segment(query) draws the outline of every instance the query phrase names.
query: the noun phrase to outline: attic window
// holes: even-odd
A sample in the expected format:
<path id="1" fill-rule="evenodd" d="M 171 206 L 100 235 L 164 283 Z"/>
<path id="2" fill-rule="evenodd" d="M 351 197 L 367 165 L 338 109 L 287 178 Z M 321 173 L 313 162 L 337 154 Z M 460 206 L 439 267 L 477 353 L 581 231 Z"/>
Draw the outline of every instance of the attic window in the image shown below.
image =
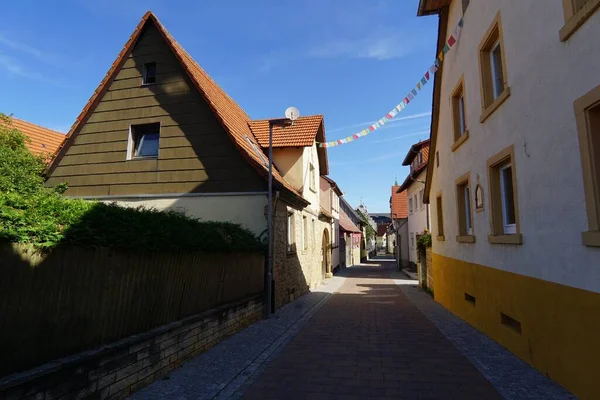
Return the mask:
<path id="1" fill-rule="evenodd" d="M 156 83 L 156 62 L 150 62 L 152 63 L 148 63 L 144 64 L 143 75 L 143 84 L 145 85 L 152 84 Z"/>
<path id="2" fill-rule="evenodd" d="M 131 125 L 130 130 L 130 135 L 128 149 L 128 159 L 153 158 L 157 158 L 158 156 L 160 131 L 160 123 L 151 123 L 153 124 L 135 125 Z"/>

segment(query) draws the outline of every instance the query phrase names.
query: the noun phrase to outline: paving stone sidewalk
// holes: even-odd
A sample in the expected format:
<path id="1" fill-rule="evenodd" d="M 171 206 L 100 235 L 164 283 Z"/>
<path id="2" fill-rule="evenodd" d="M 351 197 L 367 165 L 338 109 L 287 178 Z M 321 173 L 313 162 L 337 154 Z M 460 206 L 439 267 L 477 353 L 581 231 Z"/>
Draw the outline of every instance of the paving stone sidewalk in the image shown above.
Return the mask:
<path id="1" fill-rule="evenodd" d="M 492 385 L 469 361 L 403 293 L 401 289 L 388 275 L 393 266 L 392 261 L 383 267 L 376 264 L 351 269 L 343 285 L 311 319 L 263 371 L 245 393 L 244 399 L 320 399 L 329 398 L 352 399 L 378 398 L 415 399 L 498 399 L 503 398 Z"/>
<path id="2" fill-rule="evenodd" d="M 282 308 L 268 320 L 263 320 L 249 327 L 188 362 L 170 374 L 167 379 L 156 381 L 128 398 L 135 400 L 175 399 L 180 400 L 226 398 L 234 397 L 234 393 L 244 388 L 250 378 L 260 372 L 263 365 L 279 351 L 326 301 L 333 292 L 343 284 L 344 277 L 335 276 L 311 292 Z"/>

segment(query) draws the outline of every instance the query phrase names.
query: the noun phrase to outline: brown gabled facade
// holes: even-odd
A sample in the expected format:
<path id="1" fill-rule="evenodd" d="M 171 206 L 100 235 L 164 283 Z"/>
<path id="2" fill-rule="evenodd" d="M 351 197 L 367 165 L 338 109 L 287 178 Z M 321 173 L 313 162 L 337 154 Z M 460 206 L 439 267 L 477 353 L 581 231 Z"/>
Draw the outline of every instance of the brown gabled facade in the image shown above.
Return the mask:
<path id="1" fill-rule="evenodd" d="M 253 192 L 266 190 L 267 160 L 249 126 L 251 119 L 198 65 L 169 34 L 152 13 L 148 11 L 69 132 L 66 140 L 48 170 L 48 184 L 69 183 L 68 196 L 96 197 L 176 193 Z M 130 160 L 128 155 L 131 150 L 130 128 L 147 123 L 160 123 L 158 157 Z M 274 170 L 274 186 L 282 190 L 282 197 L 302 206 L 307 202 Z M 156 63 L 156 83 L 142 85 L 144 65 L 151 62 Z"/>

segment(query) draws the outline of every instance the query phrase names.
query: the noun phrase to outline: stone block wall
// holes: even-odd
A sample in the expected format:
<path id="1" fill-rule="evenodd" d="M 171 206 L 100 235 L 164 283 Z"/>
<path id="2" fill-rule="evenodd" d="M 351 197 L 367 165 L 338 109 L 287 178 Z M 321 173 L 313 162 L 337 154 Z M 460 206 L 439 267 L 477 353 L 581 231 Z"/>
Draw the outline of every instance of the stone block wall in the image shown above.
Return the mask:
<path id="1" fill-rule="evenodd" d="M 331 239 L 331 223 L 319 220 L 318 216 L 313 214 L 306 209 L 302 210 L 296 210 L 280 199 L 276 205 L 276 209 L 274 213 L 274 225 L 273 278 L 275 282 L 275 307 L 278 308 L 290 302 L 314 288 L 323 282 L 322 253 L 322 240 L 323 230 L 327 228 Z M 288 252 L 287 245 L 288 236 L 287 232 L 288 216 L 291 212 L 294 217 L 296 252 Z M 308 225 L 308 245 L 305 251 L 303 247 L 303 217 L 306 217 Z M 315 225 L 314 233 L 312 226 L 313 218 Z"/>
<path id="2" fill-rule="evenodd" d="M 51 400 L 58 399 L 122 399 L 137 390 L 164 376 L 186 361 L 210 348 L 224 339 L 262 318 L 263 302 L 259 295 L 214 309 L 164 326 L 142 334 L 132 336 L 107 346 L 60 359 L 31 370 L 11 375 L 0 379 L 0 398 L 6 400 L 37 399 Z"/>

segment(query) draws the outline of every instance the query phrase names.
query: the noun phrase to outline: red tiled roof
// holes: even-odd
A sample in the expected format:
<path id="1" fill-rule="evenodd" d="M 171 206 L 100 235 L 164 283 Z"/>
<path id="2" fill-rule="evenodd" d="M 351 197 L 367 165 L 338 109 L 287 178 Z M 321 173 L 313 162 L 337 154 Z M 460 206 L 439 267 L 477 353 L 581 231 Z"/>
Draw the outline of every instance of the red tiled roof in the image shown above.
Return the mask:
<path id="1" fill-rule="evenodd" d="M 429 155 L 429 149 L 430 139 L 425 139 L 411 146 L 404 160 L 402 165 L 406 166 L 410 164 L 417 155 L 420 150 L 423 155 L 423 163 L 427 162 Z"/>
<path id="2" fill-rule="evenodd" d="M 266 178 L 268 173 L 268 167 L 263 158 L 252 146 L 259 146 L 249 126 L 250 118 L 244 111 L 192 58 L 170 34 L 152 12 L 148 11 L 142 19 L 94 93 L 78 117 L 67 135 L 67 139 L 49 169 L 49 173 L 58 165 L 58 161 L 69 147 L 73 136 L 77 134 L 81 126 L 98 103 L 132 50 L 142 30 L 147 23 L 153 23 L 175 55 L 190 78 L 228 134 L 242 154 L 258 172 Z M 306 203 L 300 194 L 282 177 L 274 167 L 273 172 L 274 181 Z"/>
<path id="3" fill-rule="evenodd" d="M 273 147 L 308 147 L 314 144 L 318 131 L 323 121 L 323 115 L 300 116 L 294 123 L 277 124 L 273 126 Z M 251 120 L 250 127 L 261 147 L 268 147 L 269 135 L 269 127 L 268 120 Z"/>
<path id="4" fill-rule="evenodd" d="M 341 209 L 340 208 L 340 213 L 339 224 L 341 229 L 345 231 L 350 232 L 361 233 L 361 231 L 350 219 L 345 212 Z"/>
<path id="5" fill-rule="evenodd" d="M 403 191 L 399 192 L 400 186 L 392 186 L 391 205 L 391 215 L 392 219 L 399 219 L 408 218 L 408 206 L 407 191 Z"/>
<path id="6" fill-rule="evenodd" d="M 66 137 L 65 135 L 53 130 L 45 128 L 17 118 L 11 118 L 12 127 L 19 130 L 30 139 L 30 142 L 26 143 L 27 148 L 33 153 L 37 155 L 46 154 L 54 155 Z"/>

